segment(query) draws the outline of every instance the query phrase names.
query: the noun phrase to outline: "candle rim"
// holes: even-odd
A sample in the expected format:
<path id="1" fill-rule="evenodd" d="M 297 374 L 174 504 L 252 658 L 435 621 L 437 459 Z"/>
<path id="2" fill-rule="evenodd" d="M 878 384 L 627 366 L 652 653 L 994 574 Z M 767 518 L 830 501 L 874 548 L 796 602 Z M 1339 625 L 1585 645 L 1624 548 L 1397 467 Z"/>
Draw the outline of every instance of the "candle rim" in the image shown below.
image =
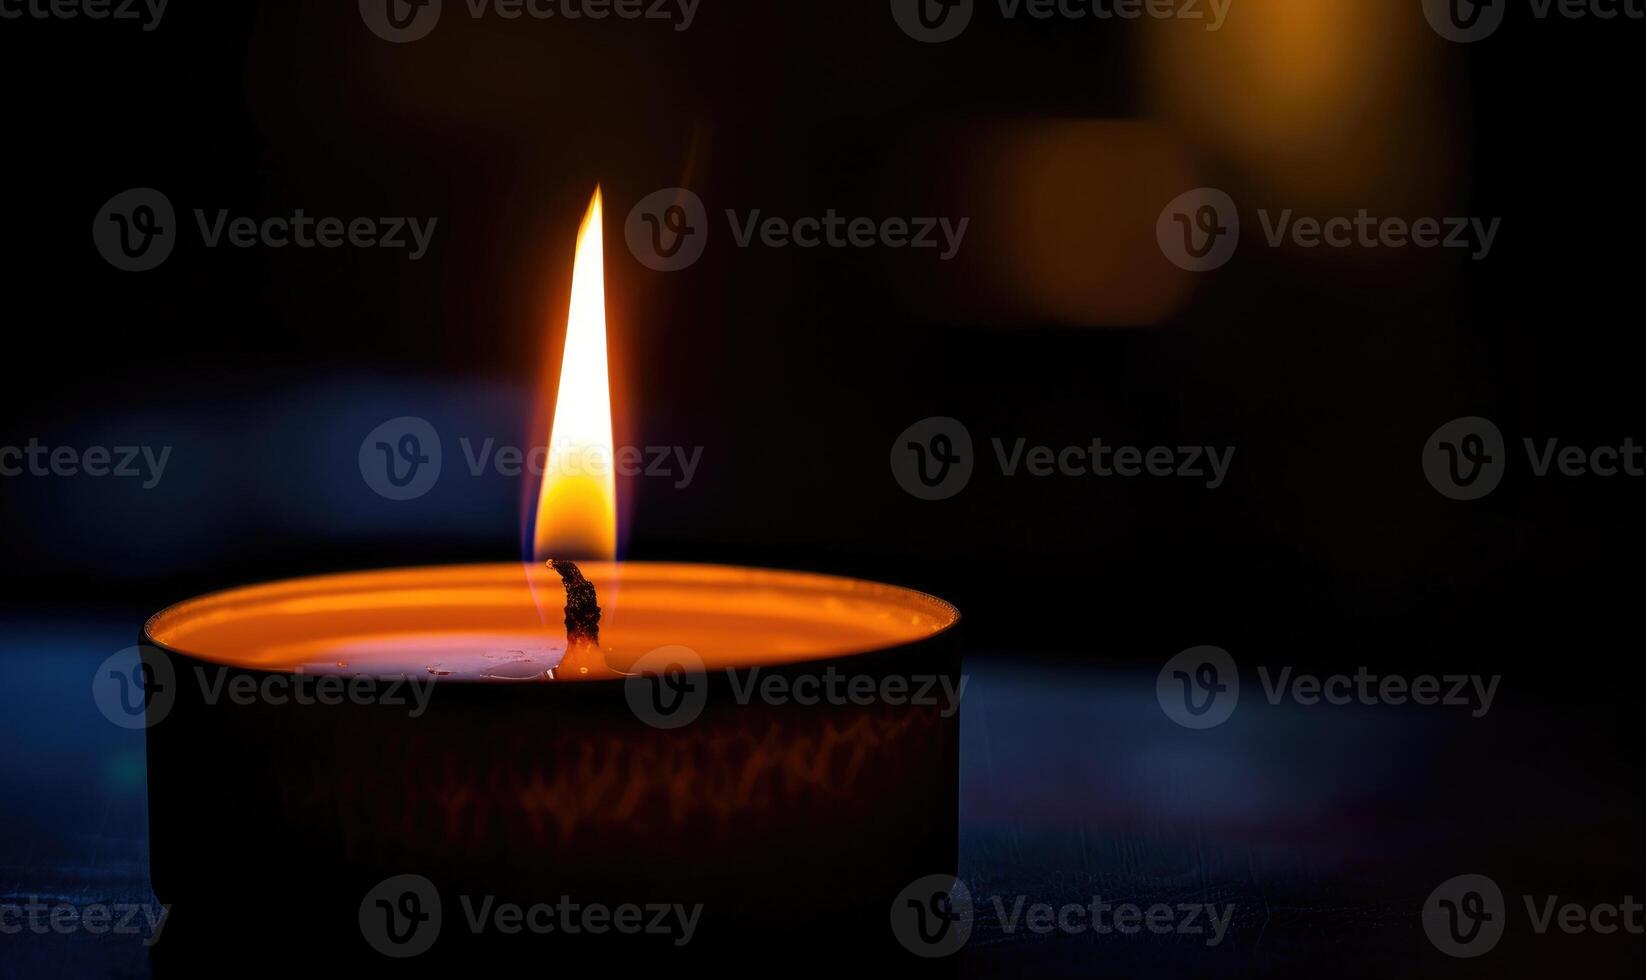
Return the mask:
<path id="1" fill-rule="evenodd" d="M 434 576 L 444 577 L 428 584 L 430 589 L 450 589 L 452 577 L 476 589 L 501 584 L 495 576 L 516 570 L 527 576 L 541 573 L 536 563 L 506 562 L 455 563 L 361 569 L 305 575 L 224 588 L 170 604 L 149 617 L 142 630 L 143 641 L 169 652 L 215 664 L 258 673 L 287 674 L 297 672 L 294 666 L 250 663 L 243 654 L 204 652 L 176 640 L 179 627 L 256 615 L 257 604 L 312 598 L 321 591 L 346 597 L 352 592 L 391 595 L 398 588 Z M 955 631 L 963 616 L 951 602 L 919 590 L 870 579 L 829 573 L 720 563 L 596 561 L 579 563 L 593 579 L 617 575 L 621 585 L 624 570 L 665 577 L 639 581 L 635 584 L 668 585 L 672 573 L 695 585 L 711 584 L 717 579 L 702 580 L 701 575 L 720 576 L 751 587 L 824 587 L 828 595 L 868 597 L 930 618 L 931 626 L 862 644 L 822 647 L 791 659 L 770 663 L 776 667 L 883 653 L 933 640 Z M 468 678 L 442 678 L 442 684 L 474 683 Z M 337 586 L 351 582 L 359 588 L 338 591 Z M 601 683 L 593 678 L 578 683 Z"/>

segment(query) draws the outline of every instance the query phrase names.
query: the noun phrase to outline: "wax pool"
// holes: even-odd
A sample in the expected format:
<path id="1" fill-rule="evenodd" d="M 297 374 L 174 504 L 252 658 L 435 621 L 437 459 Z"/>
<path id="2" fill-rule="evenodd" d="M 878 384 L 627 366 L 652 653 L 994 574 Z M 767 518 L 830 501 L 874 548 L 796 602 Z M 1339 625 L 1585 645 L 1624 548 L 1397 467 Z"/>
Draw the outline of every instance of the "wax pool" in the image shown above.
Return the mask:
<path id="1" fill-rule="evenodd" d="M 599 594 L 602 611 L 599 652 L 566 657 L 561 579 L 546 567 L 518 563 L 402 569 L 310 577 L 226 591 L 172 606 L 149 621 L 148 637 L 169 649 L 212 662 L 260 670 L 382 677 L 416 676 L 475 681 L 575 680 L 619 676 L 648 652 L 664 646 L 687 646 L 711 669 L 804 662 L 895 647 L 941 634 L 959 619 L 950 604 L 916 591 L 871 582 L 816 574 L 705 565 L 591 562 L 580 566 Z"/>

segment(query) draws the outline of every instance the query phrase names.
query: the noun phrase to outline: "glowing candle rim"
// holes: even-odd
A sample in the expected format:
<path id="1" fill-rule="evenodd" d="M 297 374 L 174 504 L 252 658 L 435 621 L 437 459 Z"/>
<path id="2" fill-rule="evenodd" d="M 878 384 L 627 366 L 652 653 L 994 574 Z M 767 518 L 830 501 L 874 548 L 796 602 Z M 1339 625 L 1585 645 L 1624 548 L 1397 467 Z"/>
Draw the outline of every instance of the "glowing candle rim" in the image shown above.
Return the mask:
<path id="1" fill-rule="evenodd" d="M 215 625 L 276 615 L 297 626 L 296 617 L 306 614 L 370 614 L 362 605 L 375 600 L 372 609 L 397 608 L 409 611 L 403 634 L 439 632 L 417 622 L 417 612 L 430 617 L 434 609 L 460 610 L 477 618 L 467 629 L 482 630 L 481 620 L 500 630 L 540 629 L 545 638 L 559 636 L 560 583 L 551 571 L 534 564 L 492 563 L 420 566 L 333 573 L 284 579 L 212 592 L 164 608 L 149 619 L 143 629 L 144 640 L 173 653 L 232 668 L 286 674 L 298 668 L 292 663 L 259 661 L 243 650 L 231 651 L 193 641 Z M 924 592 L 874 581 L 819 573 L 712 564 L 639 562 L 584 562 L 579 565 L 602 592 L 602 602 L 621 624 L 624 615 L 718 616 L 717 623 L 736 625 L 737 619 L 724 605 L 741 597 L 780 595 L 817 601 L 817 615 L 792 618 L 798 629 L 848 626 L 865 635 L 859 642 L 820 643 L 810 648 L 766 655 L 704 656 L 709 667 L 781 666 L 858 656 L 917 644 L 950 633 L 962 618 L 954 605 Z M 643 608 L 624 601 L 623 593 L 672 588 L 697 589 L 699 596 L 687 605 Z M 821 614 L 828 603 L 856 605 L 853 616 Z M 710 598 L 723 603 L 718 612 L 703 605 Z M 535 593 L 538 604 L 529 608 L 521 601 Z M 442 683 L 469 683 L 468 678 L 441 678 Z M 907 622 L 891 622 L 893 615 L 908 616 Z M 499 622 L 485 616 L 509 613 Z"/>

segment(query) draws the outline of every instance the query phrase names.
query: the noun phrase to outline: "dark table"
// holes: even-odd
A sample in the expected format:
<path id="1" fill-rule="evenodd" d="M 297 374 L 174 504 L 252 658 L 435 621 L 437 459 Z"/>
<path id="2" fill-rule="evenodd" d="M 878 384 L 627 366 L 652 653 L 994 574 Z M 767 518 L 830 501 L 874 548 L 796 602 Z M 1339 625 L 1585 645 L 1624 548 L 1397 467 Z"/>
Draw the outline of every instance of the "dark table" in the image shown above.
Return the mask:
<path id="1" fill-rule="evenodd" d="M 960 975 L 1149 976 L 1370 976 L 1639 975 L 1646 935 L 1536 933 L 1524 902 L 1554 895 L 1589 906 L 1646 895 L 1638 811 L 1640 756 L 1630 692 L 1623 684 L 1552 683 L 1547 676 L 1505 676 L 1485 717 L 1454 707 L 1270 704 L 1255 674 L 1245 678 L 1238 710 L 1219 728 L 1194 732 L 1168 720 L 1156 698 L 1157 663 L 1130 662 L 1117 650 L 1109 667 L 1080 669 L 998 651 L 971 654 L 962 715 L 961 876 L 975 899 L 971 937 L 953 961 Z M 0 622 L 0 734 L 8 753 L 0 774 L 0 903 L 149 904 L 143 733 L 119 729 L 100 714 L 91 697 L 91 676 L 103 659 L 132 642 L 137 614 L 87 615 L 10 616 Z M 156 971 L 141 935 L 0 933 L 0 972 L 7 976 L 147 976 Z M 1477 960 L 1441 956 L 1422 928 L 1424 901 L 1439 884 L 1466 872 L 1489 875 L 1506 897 L 1504 937 Z M 1031 929 L 1013 910 L 1096 903 L 1207 905 L 1227 923 L 1224 936 Z"/>

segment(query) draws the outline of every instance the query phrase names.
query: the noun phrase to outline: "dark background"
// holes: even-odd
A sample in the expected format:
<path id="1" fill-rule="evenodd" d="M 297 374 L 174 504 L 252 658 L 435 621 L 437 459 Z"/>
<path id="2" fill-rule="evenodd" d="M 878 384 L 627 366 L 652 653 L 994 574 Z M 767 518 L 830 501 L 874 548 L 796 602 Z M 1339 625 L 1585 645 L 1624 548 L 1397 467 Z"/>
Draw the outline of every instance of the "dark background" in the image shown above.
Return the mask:
<path id="1" fill-rule="evenodd" d="M 174 446 L 164 480 L 0 478 L 0 598 L 14 655 L 38 654 L 94 616 L 134 636 L 143 614 L 199 592 L 286 575 L 401 564 L 510 559 L 519 555 L 521 487 L 463 471 L 457 436 L 522 443 L 546 422 L 532 414 L 558 358 L 575 228 L 597 182 L 607 195 L 607 273 L 618 431 L 627 442 L 704 448 L 692 486 L 624 481 L 626 558 L 726 561 L 858 574 L 928 589 L 962 606 L 970 641 L 1010 678 L 1024 660 L 1071 679 L 1134 661 L 1151 672 L 1183 647 L 1216 643 L 1247 664 L 1504 673 L 1499 739 L 1418 747 L 1368 804 L 1318 816 L 1331 841 L 1390 820 L 1414 864 L 1502 825 L 1500 862 L 1522 861 L 1538 883 L 1614 896 L 1645 881 L 1634 815 L 1640 480 L 1533 478 L 1519 443 L 1527 437 L 1587 446 L 1646 440 L 1641 408 L 1634 71 L 1646 21 L 1533 20 L 1521 3 L 1491 40 L 1454 46 L 1429 30 L 1417 0 L 1237 0 L 1221 33 L 1178 24 L 1006 20 L 987 2 L 957 41 L 921 46 L 899 32 L 880 0 L 823 5 L 704 0 L 688 32 L 653 22 L 471 21 L 455 0 L 429 39 L 391 46 L 365 30 L 353 2 L 172 2 L 160 29 L 83 21 L 0 21 L 0 82 L 6 94 L 5 383 L 0 385 L 0 444 Z M 961 257 L 944 264 L 931 251 L 734 248 L 723 209 L 799 217 L 833 208 L 844 215 L 970 217 Z M 992 460 L 992 437 L 1035 444 L 1235 445 L 1232 476 L 1215 492 L 1184 480 L 1002 477 Z M 420 263 L 394 251 L 201 248 L 192 209 L 235 215 L 438 216 L 434 245 Z M 1268 248 L 1256 211 L 1503 218 L 1487 261 L 1454 251 Z M 387 502 L 361 480 L 355 456 L 367 431 L 400 414 L 427 417 L 444 436 L 448 477 L 420 501 Z M 1239 201 L 1245 237 L 1232 263 L 1204 276 L 1178 272 L 1155 247 L 1154 219 L 1173 196 L 1207 184 Z M 1430 432 L 1466 414 L 1496 421 L 1516 459 L 1498 491 L 1470 504 L 1447 500 L 1426 483 L 1419 458 Z M 114 270 L 95 250 L 88 229 L 113 194 L 147 185 L 165 192 L 187 231 L 168 263 L 141 275 Z M 680 184 L 703 196 L 713 228 L 706 255 L 685 272 L 649 272 L 623 248 L 623 219 L 643 195 Z M 894 437 L 934 414 L 963 420 L 979 448 L 978 475 L 957 498 L 929 504 L 904 493 L 887 464 Z M 1049 776 L 1049 797 L 974 783 L 971 801 L 1009 799 L 977 841 L 1016 840 L 1028 824 L 1091 819 L 1079 791 Z M 1362 739 L 1302 770 L 1279 747 L 1342 734 L 1334 728 L 1253 748 L 1279 776 L 1346 782 L 1385 762 L 1388 742 Z M 1033 758 L 1055 771 L 1071 740 L 1112 724 L 1069 709 L 1070 728 L 1038 729 L 1035 694 L 1017 692 Z M 1355 891 L 1334 866 L 1284 883 L 1326 903 Z M 1471 788 L 1441 791 L 1440 758 Z M 1254 958 L 1229 973 L 1295 965 Z"/>
<path id="2" fill-rule="evenodd" d="M 13 214 L 5 237 L 11 377 L 1 393 L 4 443 L 175 445 L 167 480 L 146 493 L 128 481 L 12 479 L 0 489 L 7 539 L 4 592 L 20 602 L 129 596 L 151 602 L 285 573 L 518 554 L 518 487 L 464 477 L 411 504 L 378 499 L 357 475 L 358 440 L 384 418 L 420 414 L 452 436 L 528 439 L 534 389 L 556 363 L 575 227 L 595 183 L 608 194 L 608 277 L 620 431 L 633 443 L 705 448 L 699 476 L 685 491 L 644 479 L 625 486 L 627 556 L 763 562 L 875 575 L 927 587 L 963 603 L 975 631 L 1086 656 L 1144 655 L 1238 633 L 1312 657 L 1474 656 L 1535 666 L 1549 659 L 1527 636 L 1571 639 L 1607 627 L 1634 582 L 1609 566 L 1635 551 L 1634 481 L 1533 479 L 1522 465 L 1491 498 L 1463 507 L 1434 493 L 1417 463 L 1427 435 L 1460 414 L 1493 418 L 1513 447 L 1526 435 L 1585 445 L 1638 437 L 1638 333 L 1625 327 L 1636 257 L 1623 163 L 1631 24 L 1511 18 L 1495 38 L 1471 48 L 1444 43 L 1399 4 L 1349 4 L 1339 18 L 1256 1 L 1208 39 L 1234 60 L 1159 54 L 1193 27 L 1002 19 L 987 5 L 954 43 L 919 46 L 891 25 L 883 4 L 704 6 L 688 32 L 649 22 L 473 21 L 452 11 L 429 38 L 397 47 L 364 31 L 352 3 L 174 4 L 158 32 L 87 20 L 6 22 Z M 1247 224 L 1243 250 L 1217 274 L 1179 275 L 1153 248 L 1152 219 L 1181 188 L 1130 162 L 1123 140 L 1057 138 L 1058 127 L 1138 119 L 1185 174 L 1230 191 Z M 1232 479 L 1215 493 L 1176 480 L 1000 477 L 988 439 L 1082 446 L 1096 435 L 1112 443 L 1236 445 Z M 1485 263 L 1452 251 L 1274 250 L 1263 244 L 1257 208 L 1315 214 L 1502 216 L 1502 232 Z M 793 216 L 969 216 L 961 259 L 914 251 L 734 248 L 721 210 Z M 390 250 L 201 248 L 192 209 L 241 215 L 434 216 L 441 223 L 423 261 Z M 975 482 L 955 500 L 930 505 L 901 493 L 885 461 L 893 438 L 913 421 L 941 413 L 964 421 L 983 455 Z M 121 273 L 99 258 L 87 230 L 108 197 L 139 185 L 163 190 L 190 226 L 172 259 L 151 273 Z M 622 221 L 640 196 L 679 183 L 698 190 L 714 231 L 703 260 L 681 273 L 651 273 L 622 249 Z M 1050 316 L 1059 285 L 1086 278 L 1113 284 Z M 1128 322 L 1138 292 L 1158 316 Z M 1054 202 L 1033 212 L 1025 184 Z"/>

